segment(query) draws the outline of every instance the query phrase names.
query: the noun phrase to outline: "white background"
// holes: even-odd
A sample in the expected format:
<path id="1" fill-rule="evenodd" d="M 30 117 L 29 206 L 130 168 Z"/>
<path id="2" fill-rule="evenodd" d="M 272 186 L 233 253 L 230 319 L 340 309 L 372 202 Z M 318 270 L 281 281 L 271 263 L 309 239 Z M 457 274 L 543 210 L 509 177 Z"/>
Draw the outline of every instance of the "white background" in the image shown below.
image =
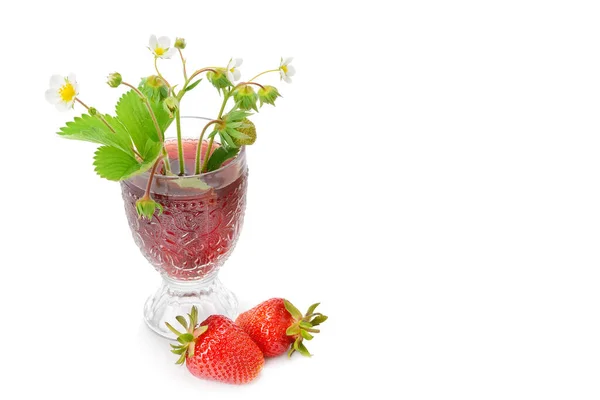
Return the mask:
<path id="1" fill-rule="evenodd" d="M 299 399 L 353 395 L 408 399 L 599 399 L 600 325 L 599 315 L 600 167 L 600 12 L 595 1 L 500 1 L 324 2 L 241 1 L 203 2 L 56 1 L 11 3 L 2 10 L 1 88 L 2 130 L 1 240 L 0 333 L 0 398 L 198 398 Z M 284 296 L 303 309 L 316 300 L 330 317 L 309 347 L 315 357 L 269 360 L 258 380 L 247 386 L 233 386 L 198 380 L 176 365 L 165 341 L 150 332 L 142 323 L 142 305 L 160 279 L 134 246 L 124 215 L 119 185 L 96 177 L 92 165 L 93 145 L 60 139 L 54 132 L 75 114 L 58 112 L 43 99 L 50 74 L 77 72 L 82 100 L 108 113 L 122 91 L 105 86 L 104 77 L 116 69 L 130 82 L 152 73 L 152 58 L 146 47 L 149 34 L 186 37 L 190 66 L 222 65 L 232 57 L 244 57 L 243 77 L 277 66 L 280 56 L 294 56 L 298 73 L 291 86 L 268 76 L 263 82 L 277 84 L 284 97 L 256 117 L 259 139 L 249 150 L 250 177 L 246 221 L 238 246 L 221 272 L 222 281 L 238 294 L 243 310 L 273 296 Z M 207 93 L 185 106 L 188 113 L 211 115 L 218 109 L 218 96 L 204 82 L 195 90 Z M 174 82 L 179 78 L 178 59 L 160 63 Z"/>

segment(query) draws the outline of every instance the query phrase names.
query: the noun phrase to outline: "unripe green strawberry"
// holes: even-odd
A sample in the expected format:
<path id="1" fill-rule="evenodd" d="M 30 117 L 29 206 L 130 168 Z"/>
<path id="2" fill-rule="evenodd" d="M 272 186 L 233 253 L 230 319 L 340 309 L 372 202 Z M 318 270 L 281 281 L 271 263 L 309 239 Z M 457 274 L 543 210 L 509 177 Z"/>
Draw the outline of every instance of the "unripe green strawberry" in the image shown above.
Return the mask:
<path id="1" fill-rule="evenodd" d="M 238 138 L 232 137 L 233 141 L 238 148 L 244 145 L 252 145 L 256 140 L 256 129 L 254 123 L 249 120 L 250 119 L 244 118 L 241 126 L 236 129 L 248 137 L 249 138 Z"/>

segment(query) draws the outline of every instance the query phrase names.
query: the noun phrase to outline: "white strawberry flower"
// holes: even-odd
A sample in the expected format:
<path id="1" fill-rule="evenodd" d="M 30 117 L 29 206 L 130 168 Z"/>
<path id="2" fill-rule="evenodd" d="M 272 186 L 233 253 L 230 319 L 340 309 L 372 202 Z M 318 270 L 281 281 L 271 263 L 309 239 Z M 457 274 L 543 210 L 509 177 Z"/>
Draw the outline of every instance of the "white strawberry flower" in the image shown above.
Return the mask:
<path id="1" fill-rule="evenodd" d="M 239 80 L 241 76 L 241 73 L 238 68 L 243 62 L 243 58 L 236 58 L 234 59 L 230 59 L 226 69 L 227 77 L 228 80 L 232 83 L 235 81 Z"/>
<path id="2" fill-rule="evenodd" d="M 157 38 L 155 35 L 151 35 L 149 41 L 149 47 L 148 47 L 155 57 L 160 58 L 168 59 L 172 57 L 177 50 L 171 46 L 171 41 L 168 37 L 164 36 Z"/>
<path id="3" fill-rule="evenodd" d="M 72 73 L 65 77 L 58 75 L 53 75 L 50 79 L 50 88 L 45 93 L 46 100 L 55 106 L 60 111 L 66 111 L 73 108 L 74 103 L 79 92 L 79 85 L 77 84 L 75 74 Z"/>
<path id="4" fill-rule="evenodd" d="M 284 59 L 282 57 L 281 60 L 279 70 L 281 79 L 288 83 L 292 83 L 291 77 L 295 75 L 295 69 L 291 64 L 290 66 L 291 61 L 292 63 L 293 57 L 288 57 Z"/>

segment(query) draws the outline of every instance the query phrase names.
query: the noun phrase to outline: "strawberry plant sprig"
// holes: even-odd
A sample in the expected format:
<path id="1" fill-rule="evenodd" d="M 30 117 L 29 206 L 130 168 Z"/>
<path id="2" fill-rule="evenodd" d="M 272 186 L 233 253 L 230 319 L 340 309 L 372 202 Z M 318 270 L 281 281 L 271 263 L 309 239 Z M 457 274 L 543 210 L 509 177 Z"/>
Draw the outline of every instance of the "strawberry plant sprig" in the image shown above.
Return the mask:
<path id="1" fill-rule="evenodd" d="M 66 76 L 55 75 L 50 78 L 50 87 L 44 96 L 61 111 L 72 110 L 77 103 L 86 111 L 61 128 L 58 134 L 65 138 L 92 142 L 100 145 L 94 156 L 94 166 L 98 176 L 118 182 L 149 171 L 145 194 L 135 203 L 139 218 L 152 219 L 154 214 L 162 211 L 162 206 L 152 199 L 151 192 L 154 175 L 175 175 L 171 168 L 165 133 L 174 120 L 177 140 L 177 175 L 184 176 L 191 174 L 199 175 L 219 169 L 225 163 L 238 155 L 241 147 L 253 144 L 256 139 L 256 127 L 250 120 L 253 111 L 257 112 L 266 104 L 274 105 L 280 94 L 276 87 L 256 82 L 257 78 L 272 72 L 279 72 L 280 80 L 290 83 L 295 70 L 291 64 L 292 58 L 281 58 L 278 68 L 268 69 L 257 74 L 250 80 L 240 82 L 241 74 L 240 67 L 244 61 L 240 58 L 231 58 L 225 66 L 211 66 L 189 71 L 184 52 L 187 46 L 185 39 L 177 37 L 172 47 L 170 38 L 151 35 L 148 48 L 153 56 L 155 74 L 142 78 L 137 86 L 125 81 L 119 72 L 108 74 L 107 83 L 112 88 L 125 87 L 129 89 L 121 96 L 115 107 L 115 115 L 100 113 L 95 107 L 89 106 L 80 99 L 79 85 L 74 74 Z M 223 98 L 218 113 L 204 127 L 199 134 L 194 169 L 188 172 L 185 168 L 181 121 L 181 103 L 187 93 L 198 87 L 205 73 L 207 79 Z M 178 54 L 182 64 L 183 83 L 171 84 L 159 69 L 159 60 L 167 60 Z M 207 145 L 203 146 L 206 137 Z"/>

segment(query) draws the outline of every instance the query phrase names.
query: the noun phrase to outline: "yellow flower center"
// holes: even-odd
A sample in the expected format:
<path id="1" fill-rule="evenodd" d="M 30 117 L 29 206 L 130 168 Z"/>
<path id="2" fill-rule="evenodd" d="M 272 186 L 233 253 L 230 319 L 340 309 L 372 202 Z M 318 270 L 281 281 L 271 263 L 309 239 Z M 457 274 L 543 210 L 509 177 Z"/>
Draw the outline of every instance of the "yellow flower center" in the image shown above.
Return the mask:
<path id="1" fill-rule="evenodd" d="M 160 56 L 164 54 L 166 50 L 165 49 L 160 47 L 156 47 L 155 50 L 156 55 Z"/>
<path id="2" fill-rule="evenodd" d="M 74 89 L 73 85 L 69 82 L 66 83 L 66 84 L 62 86 L 59 90 L 59 94 L 61 98 L 64 102 L 71 102 L 76 95 L 75 89 Z"/>
<path id="3" fill-rule="evenodd" d="M 233 68 L 231 68 L 230 71 L 232 73 L 236 72 L 235 71 L 235 67 Z"/>
<path id="4" fill-rule="evenodd" d="M 283 65 L 279 68 L 287 75 L 288 71 L 288 69 L 287 65 Z"/>

